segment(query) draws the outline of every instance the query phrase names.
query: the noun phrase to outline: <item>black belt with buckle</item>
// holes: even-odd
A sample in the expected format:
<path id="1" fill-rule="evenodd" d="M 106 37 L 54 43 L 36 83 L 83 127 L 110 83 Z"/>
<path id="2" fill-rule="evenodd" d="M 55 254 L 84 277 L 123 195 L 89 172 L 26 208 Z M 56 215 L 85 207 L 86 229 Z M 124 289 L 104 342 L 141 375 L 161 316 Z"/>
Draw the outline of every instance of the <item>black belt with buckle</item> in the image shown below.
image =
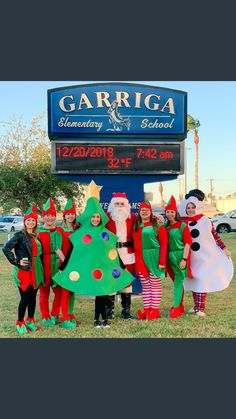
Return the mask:
<path id="1" fill-rule="evenodd" d="M 117 242 L 116 246 L 117 248 L 130 247 L 132 246 L 132 242 Z"/>

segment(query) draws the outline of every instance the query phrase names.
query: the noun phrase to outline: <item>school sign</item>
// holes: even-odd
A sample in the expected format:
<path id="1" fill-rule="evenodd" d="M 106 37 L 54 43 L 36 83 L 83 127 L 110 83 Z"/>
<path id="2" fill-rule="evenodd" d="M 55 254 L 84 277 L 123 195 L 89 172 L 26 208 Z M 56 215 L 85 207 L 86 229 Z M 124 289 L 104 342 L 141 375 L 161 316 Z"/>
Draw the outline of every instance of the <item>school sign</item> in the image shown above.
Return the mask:
<path id="1" fill-rule="evenodd" d="M 126 191 L 134 211 L 138 209 L 139 203 L 143 198 L 143 183 L 155 182 L 176 179 L 178 175 L 183 173 L 184 165 L 184 140 L 187 135 L 187 92 L 139 84 L 117 82 L 119 83 L 96 83 L 52 89 L 48 90 L 48 134 L 51 140 L 52 150 L 52 173 L 58 175 L 64 179 L 88 183 L 93 179 L 97 184 L 104 185 L 101 194 L 101 203 L 105 209 L 114 191 Z"/>
<path id="2" fill-rule="evenodd" d="M 56 138 L 67 137 L 82 138 L 90 135 L 98 139 L 102 136 L 109 141 L 117 135 L 120 141 L 131 141 L 130 136 L 146 137 L 146 142 L 150 136 L 177 139 L 180 141 L 186 138 L 187 130 L 187 95 L 185 92 L 164 88 L 136 84 L 122 83 L 103 83 L 97 84 L 82 85 L 48 90 L 48 107 L 49 111 L 48 126 L 49 137 L 53 140 Z"/>

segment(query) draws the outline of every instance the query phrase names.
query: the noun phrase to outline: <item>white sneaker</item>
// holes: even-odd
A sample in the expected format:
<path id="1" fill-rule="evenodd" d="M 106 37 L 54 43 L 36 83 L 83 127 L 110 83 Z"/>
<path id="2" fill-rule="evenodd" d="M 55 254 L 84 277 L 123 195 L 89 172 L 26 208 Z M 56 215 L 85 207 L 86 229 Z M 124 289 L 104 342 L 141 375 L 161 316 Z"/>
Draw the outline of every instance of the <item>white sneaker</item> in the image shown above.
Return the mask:
<path id="1" fill-rule="evenodd" d="M 204 317 L 207 315 L 205 313 L 201 311 L 197 311 L 196 314 L 196 315 L 200 317 Z"/>
<path id="2" fill-rule="evenodd" d="M 105 319 L 101 325 L 102 328 L 105 329 L 110 329 L 110 325 L 108 321 L 106 320 Z"/>
<path id="3" fill-rule="evenodd" d="M 190 314 L 195 313 L 195 311 L 193 307 L 191 308 L 186 312 Z"/>
<path id="4" fill-rule="evenodd" d="M 99 320 L 94 320 L 94 326 L 96 329 L 100 329 L 101 328 L 101 324 Z"/>

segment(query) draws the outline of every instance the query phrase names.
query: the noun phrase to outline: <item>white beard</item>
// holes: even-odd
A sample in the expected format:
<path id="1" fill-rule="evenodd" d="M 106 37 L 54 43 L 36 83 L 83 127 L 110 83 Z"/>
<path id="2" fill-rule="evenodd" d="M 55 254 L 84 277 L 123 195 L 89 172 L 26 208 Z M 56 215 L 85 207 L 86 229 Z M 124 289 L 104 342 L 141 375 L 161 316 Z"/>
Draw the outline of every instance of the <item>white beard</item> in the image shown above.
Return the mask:
<path id="1" fill-rule="evenodd" d="M 130 216 L 130 212 L 128 208 L 124 207 L 113 207 L 110 213 L 111 217 L 114 222 L 119 222 L 117 223 L 125 222 Z"/>

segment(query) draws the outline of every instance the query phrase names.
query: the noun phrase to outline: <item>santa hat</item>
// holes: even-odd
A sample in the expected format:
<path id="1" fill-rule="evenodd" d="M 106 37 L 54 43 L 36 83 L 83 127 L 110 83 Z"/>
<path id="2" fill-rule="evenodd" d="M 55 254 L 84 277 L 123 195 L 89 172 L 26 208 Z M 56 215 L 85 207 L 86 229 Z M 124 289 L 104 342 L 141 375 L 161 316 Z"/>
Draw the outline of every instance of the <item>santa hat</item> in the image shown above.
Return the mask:
<path id="1" fill-rule="evenodd" d="M 152 214 L 152 208 L 150 202 L 151 201 L 146 200 L 144 201 L 140 204 L 139 210 L 143 209 L 141 208 L 146 208 L 150 210 Z"/>
<path id="2" fill-rule="evenodd" d="M 30 218 L 32 218 L 37 222 L 38 219 L 37 214 L 37 209 L 35 205 L 30 205 L 28 209 L 26 211 L 24 215 L 24 221 Z"/>
<path id="3" fill-rule="evenodd" d="M 68 200 L 65 206 L 63 213 L 63 217 L 67 214 L 75 214 L 76 216 L 76 209 L 74 203 L 73 204 L 71 199 L 68 199 Z"/>
<path id="4" fill-rule="evenodd" d="M 42 214 L 43 218 L 46 215 L 51 215 L 56 216 L 56 208 L 52 199 L 50 197 L 45 204 L 44 203 Z"/>
<path id="5" fill-rule="evenodd" d="M 171 210 L 176 212 L 177 214 L 177 208 L 176 201 L 173 195 L 171 195 L 171 197 L 167 204 L 165 208 L 165 213 L 167 210 Z"/>
<path id="6" fill-rule="evenodd" d="M 125 202 L 123 203 L 128 204 L 128 199 L 126 195 L 126 193 L 116 192 L 114 193 L 113 193 L 111 201 L 112 203 L 121 202 Z"/>

